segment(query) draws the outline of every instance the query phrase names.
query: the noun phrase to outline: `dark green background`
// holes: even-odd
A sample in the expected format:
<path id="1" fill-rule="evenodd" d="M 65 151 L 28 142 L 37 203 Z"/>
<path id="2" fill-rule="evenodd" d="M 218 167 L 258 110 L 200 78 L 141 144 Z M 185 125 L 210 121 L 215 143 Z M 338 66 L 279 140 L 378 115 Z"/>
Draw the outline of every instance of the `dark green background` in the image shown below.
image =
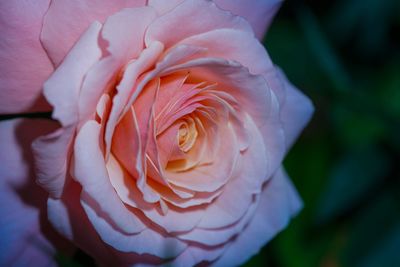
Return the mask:
<path id="1" fill-rule="evenodd" d="M 361 0 L 309 1 L 291 0 L 284 3 L 269 31 L 264 42 L 274 62 L 282 68 L 293 83 L 312 99 L 315 106 L 314 117 L 285 160 L 285 165 L 305 203 L 304 209 L 296 219 L 245 266 L 312 267 L 316 266 L 331 267 L 339 266 L 364 267 L 400 267 L 400 167 L 400 76 L 400 0 Z"/>

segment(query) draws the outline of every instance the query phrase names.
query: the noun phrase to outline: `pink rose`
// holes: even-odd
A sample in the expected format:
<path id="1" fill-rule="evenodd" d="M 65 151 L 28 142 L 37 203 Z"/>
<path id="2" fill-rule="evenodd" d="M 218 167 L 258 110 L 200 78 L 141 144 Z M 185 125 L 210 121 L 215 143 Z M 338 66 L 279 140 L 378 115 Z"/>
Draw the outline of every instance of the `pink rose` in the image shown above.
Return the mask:
<path id="1" fill-rule="evenodd" d="M 255 36 L 261 38 L 280 1 L 253 1 L 251 7 L 248 1 L 207 1 L 203 0 L 97 1 L 59 0 L 47 5 L 47 1 L 32 1 L 32 10 L 22 9 L 33 14 L 28 29 L 17 31 L 9 40 L 19 40 L 24 32 L 31 43 L 21 47 L 21 51 L 0 53 L 0 57 L 8 58 L 6 53 L 21 57 L 23 51 L 37 67 L 19 64 L 0 65 L 3 74 L 23 73 L 26 69 L 37 73 L 21 80 L 5 75 L 6 84 L 4 92 L 10 91 L 10 108 L 4 107 L 3 114 L 48 109 L 48 104 L 41 97 L 41 87 L 48 103 L 53 107 L 52 116 L 62 127 L 33 141 L 37 181 L 49 194 L 47 202 L 47 217 L 58 232 L 105 265 L 160 264 L 169 263 L 179 266 L 191 266 L 204 262 L 219 266 L 239 265 L 258 252 L 261 247 L 286 226 L 289 220 L 301 207 L 301 201 L 280 165 L 285 154 L 309 119 L 313 109 L 309 100 L 293 87 L 272 63 L 265 50 Z M 11 173 L 12 166 L 3 172 Z M 232 13 L 243 15 L 247 20 Z M 18 98 L 25 95 L 27 100 Z"/>

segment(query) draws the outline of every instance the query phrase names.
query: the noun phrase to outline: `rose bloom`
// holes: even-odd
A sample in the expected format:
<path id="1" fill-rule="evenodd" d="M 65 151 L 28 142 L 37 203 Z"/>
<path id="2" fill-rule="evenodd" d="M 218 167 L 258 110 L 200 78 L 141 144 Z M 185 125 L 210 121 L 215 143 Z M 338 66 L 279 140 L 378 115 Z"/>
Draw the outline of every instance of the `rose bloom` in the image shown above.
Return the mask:
<path id="1" fill-rule="evenodd" d="M 274 66 L 258 38 L 262 37 L 280 3 L 275 0 L 216 0 L 130 1 L 80 0 L 2 1 L 0 5 L 0 110 L 2 114 L 44 111 L 52 111 L 53 122 L 48 120 L 17 119 L 0 122 L 2 194 L 0 210 L 4 215 L 0 220 L 2 238 L 0 263 L 23 265 L 33 261 L 38 266 L 55 264 L 52 259 L 55 249 L 68 251 L 69 241 L 93 257 L 100 265 L 113 266 L 152 265 L 192 266 L 199 264 L 221 266 L 233 266 L 242 264 L 261 249 L 263 245 L 283 229 L 303 205 L 281 166 L 283 157 L 311 116 L 313 108 L 309 100 L 289 83 L 281 71 Z M 36 162 L 33 176 L 32 158 Z M 34 178 L 43 190 L 34 185 Z M 33 158 L 29 147 L 32 140 Z"/>

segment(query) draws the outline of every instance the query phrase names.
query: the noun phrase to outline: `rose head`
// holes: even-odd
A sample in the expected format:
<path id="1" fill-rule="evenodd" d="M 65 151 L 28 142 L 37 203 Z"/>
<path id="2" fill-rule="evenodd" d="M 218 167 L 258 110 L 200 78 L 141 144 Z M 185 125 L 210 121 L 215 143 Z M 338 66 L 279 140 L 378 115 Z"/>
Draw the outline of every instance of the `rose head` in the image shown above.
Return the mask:
<path id="1" fill-rule="evenodd" d="M 208 1 L 204 0 L 168 1 L 60 1 L 51 1 L 46 12 L 40 12 L 43 23 L 36 24 L 47 60 L 37 59 L 43 63 L 34 85 L 41 88 L 53 110 L 52 117 L 61 124 L 57 130 L 34 141 L 33 145 L 38 183 L 49 193 L 48 218 L 57 231 L 105 265 L 164 264 L 191 266 L 201 263 L 223 266 L 239 265 L 258 252 L 261 247 L 284 227 L 302 206 L 297 194 L 281 167 L 283 157 L 309 119 L 313 109 L 309 100 L 293 87 L 272 63 L 262 44 L 258 41 L 279 5 L 278 1 L 254 1 L 255 9 L 248 6 L 246 1 Z"/>

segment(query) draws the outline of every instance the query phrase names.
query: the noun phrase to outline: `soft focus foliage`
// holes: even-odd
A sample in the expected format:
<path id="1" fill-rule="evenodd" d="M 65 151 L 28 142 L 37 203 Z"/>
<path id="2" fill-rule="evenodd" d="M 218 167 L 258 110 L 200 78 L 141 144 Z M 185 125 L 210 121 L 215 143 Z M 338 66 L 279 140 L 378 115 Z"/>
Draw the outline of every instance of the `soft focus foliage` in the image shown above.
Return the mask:
<path id="1" fill-rule="evenodd" d="M 286 1 L 277 16 L 265 40 L 265 44 L 275 63 L 281 66 L 293 83 L 304 91 L 313 101 L 316 107 L 315 115 L 309 126 L 287 157 L 285 164 L 305 203 L 304 210 L 285 231 L 263 249 L 261 253 L 245 265 L 252 266 L 306 267 L 321 266 L 400 266 L 400 171 L 399 167 L 400 155 L 400 2 L 396 0 L 368 0 L 304 1 Z"/>

